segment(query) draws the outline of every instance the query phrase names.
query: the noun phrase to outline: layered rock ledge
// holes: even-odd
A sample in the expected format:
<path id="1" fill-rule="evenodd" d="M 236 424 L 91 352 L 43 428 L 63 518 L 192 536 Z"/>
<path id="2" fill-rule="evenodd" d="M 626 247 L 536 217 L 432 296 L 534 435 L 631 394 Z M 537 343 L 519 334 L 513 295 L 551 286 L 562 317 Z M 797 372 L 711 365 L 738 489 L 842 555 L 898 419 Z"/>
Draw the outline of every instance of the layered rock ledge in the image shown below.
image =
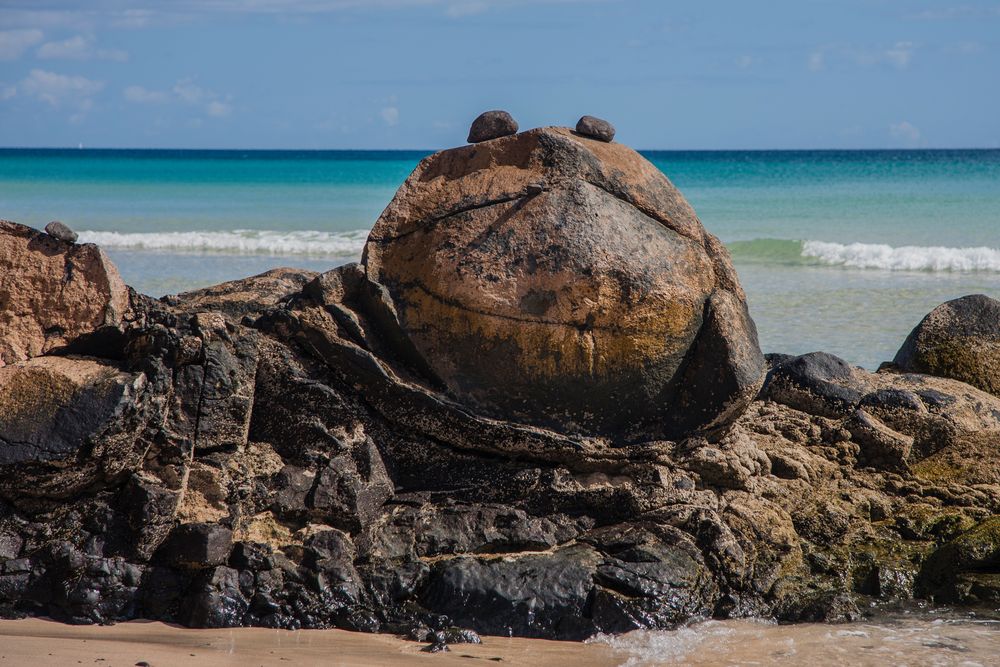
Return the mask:
<path id="1" fill-rule="evenodd" d="M 10 222 L 1 226 L 5 366 L 0 369 L 0 616 L 42 614 L 78 624 L 146 617 L 193 626 L 335 627 L 467 640 L 454 626 L 483 633 L 570 639 L 640 628 L 668 628 L 692 618 L 766 616 L 788 621 L 853 619 L 871 606 L 922 598 L 965 605 L 1000 600 L 1000 398 L 959 380 L 907 372 L 892 364 L 873 374 L 827 354 L 761 357 L 736 275 L 721 244 L 705 232 L 679 193 L 624 147 L 543 128 L 439 154 L 423 162 L 374 228 L 364 261 L 317 275 L 285 269 L 158 301 L 115 286 L 116 274 L 97 249 L 56 240 Z M 51 293 L 83 278 L 94 296 L 81 316 L 73 300 L 21 308 L 36 284 Z"/>

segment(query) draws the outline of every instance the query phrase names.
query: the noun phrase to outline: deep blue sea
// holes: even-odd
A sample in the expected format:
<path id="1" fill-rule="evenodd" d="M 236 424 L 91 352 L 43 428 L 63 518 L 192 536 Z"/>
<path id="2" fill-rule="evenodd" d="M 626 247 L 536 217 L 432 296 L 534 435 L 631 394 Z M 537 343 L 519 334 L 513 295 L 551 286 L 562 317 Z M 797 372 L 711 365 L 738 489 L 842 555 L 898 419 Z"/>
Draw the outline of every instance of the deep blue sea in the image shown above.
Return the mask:
<path id="1" fill-rule="evenodd" d="M 952 151 L 780 151 L 644 152 L 687 196 L 707 228 L 728 244 L 747 292 L 764 350 L 797 353 L 823 349 L 870 368 L 891 357 L 909 331 L 930 309 L 945 300 L 973 292 L 1000 298 L 1000 150 L 956 150 Z M 158 296 L 256 273 L 280 265 L 322 270 L 359 257 L 368 230 L 401 182 L 426 153 L 389 151 L 0 150 L 0 217 L 41 228 L 50 220 L 60 219 L 81 233 L 81 240 L 100 243 L 117 263 L 125 280 L 141 291 Z"/>

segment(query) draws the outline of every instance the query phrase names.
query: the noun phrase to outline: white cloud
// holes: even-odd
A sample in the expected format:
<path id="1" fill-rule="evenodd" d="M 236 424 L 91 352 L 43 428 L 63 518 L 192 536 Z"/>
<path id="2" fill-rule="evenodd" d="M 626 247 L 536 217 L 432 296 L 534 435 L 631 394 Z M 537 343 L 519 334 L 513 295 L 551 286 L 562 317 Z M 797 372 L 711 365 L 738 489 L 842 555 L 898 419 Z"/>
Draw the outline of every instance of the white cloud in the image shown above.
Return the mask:
<path id="1" fill-rule="evenodd" d="M 906 68 L 909 64 L 912 58 L 915 46 L 911 41 L 898 41 L 890 48 L 884 51 L 884 58 L 890 63 L 899 68 Z"/>
<path id="2" fill-rule="evenodd" d="M 5 100 L 10 99 L 16 96 L 17 90 L 16 86 L 0 86 L 0 100 Z"/>
<path id="3" fill-rule="evenodd" d="M 909 68 L 918 49 L 919 45 L 911 41 L 905 40 L 895 41 L 891 46 L 861 47 L 848 43 L 830 44 L 819 47 L 809 54 L 807 61 L 807 68 L 812 71 L 819 71 L 825 69 L 828 65 L 833 66 L 843 63 L 851 63 L 864 67 L 871 67 L 881 65 L 886 65 L 901 69 Z"/>
<path id="4" fill-rule="evenodd" d="M 23 30 L 8 30 L 0 31 L 0 61 L 10 61 L 18 59 L 25 51 L 42 40 L 44 36 L 41 30 L 33 29 L 25 29 Z"/>
<path id="5" fill-rule="evenodd" d="M 129 9 L 121 12 L 112 19 L 111 23 L 112 27 L 131 29 L 143 28 L 149 25 L 153 18 L 154 14 L 151 10 L 145 9 Z"/>
<path id="6" fill-rule="evenodd" d="M 166 102 L 169 98 L 168 93 L 161 91 L 149 90 L 141 86 L 134 85 L 128 87 L 123 91 L 123 95 L 126 100 L 130 102 L 142 104 L 157 104 Z"/>
<path id="7" fill-rule="evenodd" d="M 232 110 L 231 105 L 218 101 L 210 101 L 206 107 L 206 113 L 211 116 L 219 118 L 229 116 Z"/>
<path id="8" fill-rule="evenodd" d="M 93 105 L 91 98 L 103 89 L 104 83 L 100 81 L 91 80 L 81 76 L 68 76 L 40 69 L 33 69 L 25 79 L 19 84 L 19 91 L 25 95 L 47 103 L 53 107 L 58 107 L 65 104 L 74 106 L 82 111 L 88 111 Z"/>
<path id="9" fill-rule="evenodd" d="M 464 2 L 455 2 L 449 5 L 445 10 L 445 14 L 450 17 L 455 18 L 480 14 L 487 12 L 490 8 L 490 4 L 483 0 L 473 0 Z"/>
<path id="10" fill-rule="evenodd" d="M 380 114 L 384 122 L 390 127 L 398 125 L 399 120 L 399 112 L 398 107 L 392 106 L 381 109 Z"/>
<path id="11" fill-rule="evenodd" d="M 738 68 L 743 69 L 747 69 L 754 65 L 756 60 L 753 56 L 747 55 L 741 55 L 735 59 L 735 63 Z"/>
<path id="12" fill-rule="evenodd" d="M 958 19 L 972 19 L 979 18 L 1000 17 L 1000 7 L 996 6 L 990 7 L 976 7 L 968 5 L 944 7 L 941 8 L 924 10 L 918 13 L 910 15 L 908 18 L 916 20 L 935 21 L 942 21 Z"/>
<path id="13" fill-rule="evenodd" d="M 947 49 L 948 52 L 953 53 L 958 53 L 964 55 L 973 55 L 983 53 L 987 50 L 984 45 L 976 41 L 963 41 Z"/>
<path id="14" fill-rule="evenodd" d="M 188 106 L 201 107 L 204 113 L 215 118 L 221 118 L 228 117 L 233 111 L 231 96 L 223 96 L 211 90 L 201 87 L 190 78 L 178 80 L 169 91 L 149 89 L 139 85 L 129 86 L 122 91 L 123 96 L 127 102 L 139 104 L 161 104 L 173 101 Z"/>
<path id="15" fill-rule="evenodd" d="M 41 59 L 61 59 L 84 60 L 96 59 L 123 62 L 128 60 L 128 53 L 124 51 L 115 49 L 99 49 L 95 47 L 93 37 L 78 35 L 62 41 L 47 42 L 38 48 L 36 55 Z"/>
<path id="16" fill-rule="evenodd" d="M 889 127 L 889 132 L 890 136 L 907 146 L 918 146 L 922 141 L 922 133 L 916 126 L 905 120 L 898 123 L 892 123 Z"/>
<path id="17" fill-rule="evenodd" d="M 190 78 L 180 80 L 173 86 L 172 91 L 180 100 L 190 104 L 199 104 L 206 96 L 206 91 L 202 88 L 194 83 Z"/>

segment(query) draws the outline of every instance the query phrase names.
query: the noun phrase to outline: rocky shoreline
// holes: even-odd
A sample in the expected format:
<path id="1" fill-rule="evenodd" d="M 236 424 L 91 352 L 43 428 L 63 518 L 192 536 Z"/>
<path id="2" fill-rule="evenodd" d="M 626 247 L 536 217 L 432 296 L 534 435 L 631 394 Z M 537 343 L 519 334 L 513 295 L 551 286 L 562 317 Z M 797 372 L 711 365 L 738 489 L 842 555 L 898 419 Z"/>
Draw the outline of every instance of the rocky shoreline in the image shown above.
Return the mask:
<path id="1" fill-rule="evenodd" d="M 693 618 L 771 617 L 787 622 L 853 620 L 870 606 L 919 598 L 968 605 L 1000 601 L 1000 400 L 996 392 L 997 302 L 977 296 L 946 304 L 917 328 L 895 360 L 873 374 L 825 353 L 762 356 L 729 255 L 665 178 L 593 120 L 603 139 L 552 127 L 498 136 L 427 158 L 409 178 L 373 230 L 363 261 L 319 274 L 286 269 L 158 300 L 127 289 L 101 250 L 0 221 L 0 617 L 46 615 L 71 623 L 106 623 L 140 617 L 197 627 L 337 628 L 402 634 L 436 645 L 476 640 L 476 633 L 573 640 L 642 628 L 669 628 Z"/>

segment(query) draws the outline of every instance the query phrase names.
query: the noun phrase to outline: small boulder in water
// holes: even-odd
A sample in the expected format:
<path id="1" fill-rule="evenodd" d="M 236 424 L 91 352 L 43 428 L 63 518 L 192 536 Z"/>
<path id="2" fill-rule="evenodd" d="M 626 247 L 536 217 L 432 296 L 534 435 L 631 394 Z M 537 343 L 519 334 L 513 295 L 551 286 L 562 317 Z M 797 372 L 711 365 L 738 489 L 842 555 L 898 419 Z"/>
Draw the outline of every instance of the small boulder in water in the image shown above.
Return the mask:
<path id="1" fill-rule="evenodd" d="M 611 142 L 615 134 L 615 129 L 613 125 L 607 121 L 593 116 L 586 115 L 580 118 L 576 126 L 576 132 L 581 135 L 591 138 L 606 142 Z"/>
<path id="2" fill-rule="evenodd" d="M 933 310 L 913 329 L 893 361 L 902 371 L 922 373 L 959 380 L 1000 397 L 1000 302 L 984 295 L 970 295 L 944 303 Z"/>
<path id="3" fill-rule="evenodd" d="M 508 112 L 501 110 L 491 110 L 480 114 L 472 123 L 467 141 L 471 143 L 478 143 L 505 136 L 516 134 L 518 130 L 518 124 Z"/>
<path id="4" fill-rule="evenodd" d="M 76 243 L 78 239 L 78 234 L 65 224 L 59 221 L 50 221 L 45 227 L 44 231 L 50 235 L 60 240 L 70 243 Z"/>

